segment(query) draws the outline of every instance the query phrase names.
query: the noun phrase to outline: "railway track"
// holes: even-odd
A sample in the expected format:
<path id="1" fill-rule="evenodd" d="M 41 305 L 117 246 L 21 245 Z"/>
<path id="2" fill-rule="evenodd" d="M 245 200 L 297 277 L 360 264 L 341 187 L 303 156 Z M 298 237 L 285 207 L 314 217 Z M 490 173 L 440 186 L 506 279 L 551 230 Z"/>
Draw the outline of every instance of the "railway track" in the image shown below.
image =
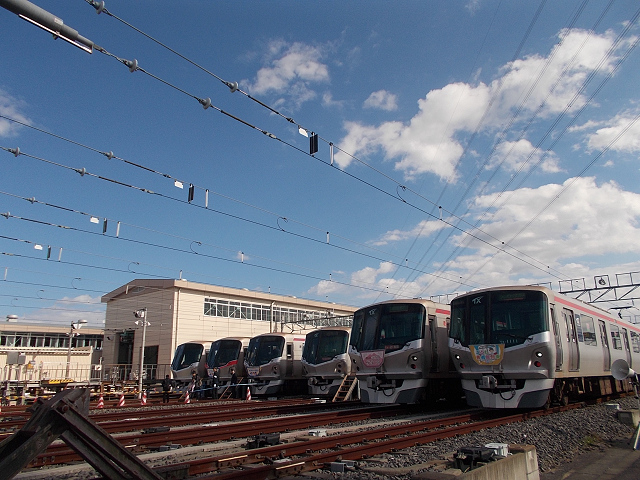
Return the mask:
<path id="1" fill-rule="evenodd" d="M 253 415 L 261 416 L 282 414 L 290 412 L 300 412 L 331 408 L 332 403 L 325 404 L 316 402 L 310 399 L 299 399 L 295 400 L 281 400 L 249 403 L 240 401 L 222 402 L 209 402 L 196 404 L 149 407 L 141 407 L 119 411 L 112 409 L 108 411 L 100 410 L 90 410 L 89 417 L 109 433 L 123 432 L 160 425 L 185 425 L 195 423 L 202 423 L 204 416 L 210 421 L 228 421 L 241 418 L 247 418 Z M 24 409 L 0 417 L 0 428 L 6 432 L 0 434 L 0 441 L 12 432 L 21 428 L 30 417 L 30 412 Z M 359 402 L 346 402 L 350 405 Z"/>
<path id="2" fill-rule="evenodd" d="M 139 454 L 170 444 L 183 446 L 218 442 L 217 451 L 227 449 L 223 453 L 168 465 L 154 465 L 158 471 L 170 472 L 176 478 L 207 475 L 212 478 L 268 478 L 316 469 L 336 460 L 356 460 L 450 437 L 479 431 L 484 429 L 577 408 L 580 404 L 504 416 L 505 411 L 476 411 L 462 415 L 423 420 L 394 420 L 396 424 L 373 428 L 357 427 L 358 431 L 325 437 L 306 437 L 304 429 L 328 425 L 345 424 L 344 431 L 348 423 L 362 420 L 387 418 L 391 416 L 410 413 L 406 406 L 358 407 L 318 413 L 296 413 L 292 416 L 232 422 L 221 424 L 209 423 L 202 425 L 162 431 L 118 435 L 117 440 Z M 250 450 L 242 450 L 241 440 L 262 433 L 297 432 L 286 435 L 295 440 L 285 444 Z M 79 457 L 63 444 L 51 445 L 59 450 L 49 450 L 29 466 L 34 467 L 78 461 Z M 230 450 L 220 443 L 235 439 L 235 447 Z M 248 407 L 246 415 L 256 418 L 248 412 L 258 406 L 244 403 Z M 293 405 L 275 407 L 288 410 L 291 415 Z M 182 455 L 179 449 L 171 452 L 177 456 Z M 237 415 L 242 405 L 235 405 Z M 204 447 L 198 451 L 203 452 L 209 448 Z M 319 404 L 326 409 L 329 404 Z"/>
<path id="3" fill-rule="evenodd" d="M 185 426 L 186 422 L 182 421 L 183 416 L 177 416 L 170 422 L 164 417 L 154 417 L 156 425 L 150 426 L 149 419 L 137 421 L 132 419 L 104 425 L 100 424 L 101 428 L 108 427 L 114 430 L 125 428 L 131 429 L 129 424 L 144 425 L 144 429 L 132 434 L 126 433 L 115 436 L 119 443 L 130 448 L 138 453 L 167 445 L 179 445 L 183 447 L 189 445 L 218 442 L 249 437 L 258 433 L 271 433 L 305 429 L 311 427 L 365 420 L 392 416 L 407 412 L 406 407 L 374 406 L 343 408 L 330 408 L 328 412 L 314 413 L 321 407 L 327 408 L 326 404 L 309 404 L 305 405 L 286 407 L 288 416 L 283 416 L 282 408 L 266 408 L 248 409 L 243 412 L 236 412 L 235 418 L 249 418 L 253 420 L 218 423 L 207 418 L 204 425 L 202 415 L 191 425 Z M 62 442 L 57 442 L 50 445 L 45 452 L 32 461 L 29 467 L 38 467 L 63 464 L 82 460 L 80 456 Z M 167 425 L 171 423 L 175 426 L 179 421 L 182 428 L 173 429 Z M 223 418 L 229 419 L 228 412 Z M 277 414 L 281 416 L 270 417 Z"/>
<path id="4" fill-rule="evenodd" d="M 161 470 L 168 471 L 174 470 L 185 472 L 189 477 L 197 475 L 199 479 L 248 479 L 259 480 L 297 474 L 321 468 L 331 462 L 347 460 L 358 460 L 376 455 L 395 451 L 485 429 L 572 409 L 578 405 L 505 416 L 503 412 L 494 412 L 494 418 L 486 418 L 486 412 L 478 412 L 393 426 L 387 426 L 352 433 L 312 439 L 253 450 L 249 453 L 219 456 L 194 460 L 165 467 Z"/>

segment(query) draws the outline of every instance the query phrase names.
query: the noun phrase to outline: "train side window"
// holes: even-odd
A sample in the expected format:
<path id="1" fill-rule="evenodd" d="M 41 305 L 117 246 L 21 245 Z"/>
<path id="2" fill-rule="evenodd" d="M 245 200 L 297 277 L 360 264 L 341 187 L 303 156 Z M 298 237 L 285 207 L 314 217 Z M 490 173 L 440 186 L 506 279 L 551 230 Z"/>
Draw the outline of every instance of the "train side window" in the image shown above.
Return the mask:
<path id="1" fill-rule="evenodd" d="M 582 314 L 581 318 L 582 336 L 586 345 L 597 345 L 597 339 L 594 321 L 592 317 Z"/>
<path id="2" fill-rule="evenodd" d="M 640 353 L 640 334 L 637 333 L 632 331 L 630 335 L 631 335 L 631 345 L 633 352 L 638 353 Z"/>
<path id="3" fill-rule="evenodd" d="M 616 325 L 611 324 L 610 327 L 611 334 L 613 346 L 615 349 L 620 350 L 622 349 L 622 343 L 620 337 L 619 327 Z"/>
<path id="4" fill-rule="evenodd" d="M 287 358 L 290 359 L 292 358 L 293 354 L 293 345 L 291 344 L 287 344 L 286 353 L 287 351 Z"/>

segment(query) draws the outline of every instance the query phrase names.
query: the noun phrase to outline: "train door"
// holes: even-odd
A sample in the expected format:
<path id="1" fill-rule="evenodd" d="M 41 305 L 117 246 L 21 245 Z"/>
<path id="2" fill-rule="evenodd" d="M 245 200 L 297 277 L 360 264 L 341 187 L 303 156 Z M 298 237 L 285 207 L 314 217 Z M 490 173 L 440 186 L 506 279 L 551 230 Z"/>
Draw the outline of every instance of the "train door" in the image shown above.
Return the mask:
<path id="1" fill-rule="evenodd" d="M 630 368 L 632 368 L 632 358 L 630 348 L 629 340 L 628 336 L 628 332 L 626 328 L 622 328 L 622 333 L 625 351 L 627 359 L 627 362 Z"/>
<path id="2" fill-rule="evenodd" d="M 569 358 L 569 371 L 578 371 L 580 366 L 579 352 L 576 332 L 575 319 L 572 311 L 567 309 L 563 309 L 563 316 L 565 320 L 565 324 L 567 329 L 567 338 Z"/>
<path id="3" fill-rule="evenodd" d="M 436 316 L 432 315 L 428 315 L 429 328 L 430 334 L 431 365 L 430 372 L 438 372 L 438 350 L 437 345 L 438 341 L 437 334 L 438 336 L 437 327 L 437 320 Z"/>
<path id="4" fill-rule="evenodd" d="M 602 320 L 598 320 L 601 340 L 603 351 L 603 366 L 605 371 L 609 371 L 611 364 L 611 356 L 605 322 Z"/>
<path id="5" fill-rule="evenodd" d="M 553 305 L 551 305 L 551 317 L 553 326 L 556 348 L 556 371 L 562 371 L 563 359 L 562 338 L 559 324 L 556 317 L 555 310 Z"/>

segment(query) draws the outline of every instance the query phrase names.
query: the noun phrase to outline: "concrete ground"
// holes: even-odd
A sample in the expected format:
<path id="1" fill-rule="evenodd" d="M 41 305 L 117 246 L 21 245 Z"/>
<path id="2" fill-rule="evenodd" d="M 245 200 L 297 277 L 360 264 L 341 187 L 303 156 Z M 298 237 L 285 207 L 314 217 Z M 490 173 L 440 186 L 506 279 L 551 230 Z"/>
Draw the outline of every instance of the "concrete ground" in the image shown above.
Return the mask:
<path id="1" fill-rule="evenodd" d="M 633 450 L 630 440 L 619 440 L 610 446 L 606 446 L 577 456 L 572 462 L 563 465 L 549 472 L 540 473 L 541 480 L 640 480 L 640 450 Z"/>

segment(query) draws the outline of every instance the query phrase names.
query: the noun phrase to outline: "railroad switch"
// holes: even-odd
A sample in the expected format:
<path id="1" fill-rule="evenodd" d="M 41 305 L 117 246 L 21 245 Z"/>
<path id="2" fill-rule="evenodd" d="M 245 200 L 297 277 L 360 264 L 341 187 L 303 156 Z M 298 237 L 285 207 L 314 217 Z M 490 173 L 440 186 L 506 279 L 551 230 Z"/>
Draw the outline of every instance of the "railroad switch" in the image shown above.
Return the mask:
<path id="1" fill-rule="evenodd" d="M 477 446 L 472 446 L 468 447 L 460 447 L 454 456 L 454 463 L 456 468 L 460 469 L 463 473 L 481 466 L 495 459 L 495 450 L 492 448 Z"/>
<path id="2" fill-rule="evenodd" d="M 260 434 L 255 436 L 252 440 L 248 440 L 246 445 L 246 449 L 251 449 L 260 448 L 266 446 L 272 446 L 280 444 L 280 433 L 271 433 L 269 434 Z"/>

